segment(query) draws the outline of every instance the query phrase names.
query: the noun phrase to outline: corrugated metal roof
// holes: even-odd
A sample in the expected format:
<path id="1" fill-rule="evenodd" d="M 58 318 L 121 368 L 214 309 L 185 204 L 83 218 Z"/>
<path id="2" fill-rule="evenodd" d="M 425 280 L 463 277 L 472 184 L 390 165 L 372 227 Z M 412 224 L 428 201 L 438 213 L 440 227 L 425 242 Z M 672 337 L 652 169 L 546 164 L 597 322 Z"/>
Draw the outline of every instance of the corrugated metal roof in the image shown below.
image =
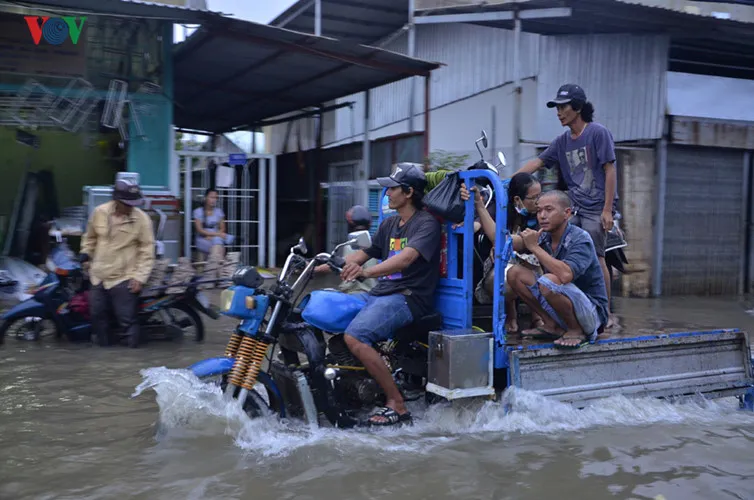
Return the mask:
<path id="1" fill-rule="evenodd" d="M 368 46 L 344 43 L 333 39 L 305 34 L 269 26 L 226 18 L 220 18 L 205 24 L 176 49 L 174 55 L 174 75 L 175 125 L 180 128 L 221 132 L 256 124 L 263 120 L 397 81 L 410 76 L 426 75 L 440 65 Z"/>
<path id="2" fill-rule="evenodd" d="M 751 55 L 754 44 L 754 24 L 732 19 L 719 19 L 709 14 L 688 12 L 657 5 L 648 5 L 640 0 L 530 0 L 508 2 L 487 7 L 469 6 L 419 11 L 417 15 L 430 15 L 509 11 L 515 9 L 570 7 L 573 15 L 566 18 L 532 19 L 521 20 L 523 31 L 546 35 L 640 33 L 649 34 L 665 34 L 671 38 L 670 69 L 676 71 L 720 75 L 741 78 L 754 78 L 754 59 Z M 512 29 L 513 21 L 494 21 L 474 24 Z"/>
<path id="3" fill-rule="evenodd" d="M 20 0 L 7 3 L 12 6 L 18 6 L 36 10 L 55 9 L 56 14 L 63 10 L 67 10 L 116 16 L 128 16 L 153 19 L 159 19 L 181 23 L 199 24 L 213 16 L 222 16 L 217 12 L 212 12 L 183 6 L 168 4 L 160 4 L 135 0 L 40 0 L 28 1 Z"/>
<path id="4" fill-rule="evenodd" d="M 372 44 L 394 33 L 408 22 L 408 0 L 321 0 L 321 34 L 350 42 Z M 313 0 L 300 0 L 271 22 L 272 26 L 283 27 L 306 33 L 314 33 L 315 9 Z"/>

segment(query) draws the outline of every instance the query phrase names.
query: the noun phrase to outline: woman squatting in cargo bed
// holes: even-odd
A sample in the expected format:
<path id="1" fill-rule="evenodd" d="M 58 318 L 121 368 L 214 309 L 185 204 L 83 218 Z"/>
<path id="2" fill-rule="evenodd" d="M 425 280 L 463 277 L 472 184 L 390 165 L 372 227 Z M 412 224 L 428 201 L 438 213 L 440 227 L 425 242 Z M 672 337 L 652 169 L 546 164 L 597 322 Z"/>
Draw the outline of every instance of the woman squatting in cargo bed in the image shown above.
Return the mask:
<path id="1" fill-rule="evenodd" d="M 508 189 L 507 226 L 508 231 L 512 234 L 518 234 L 527 228 L 538 230 L 537 213 L 537 200 L 542 192 L 541 185 L 530 173 L 520 173 L 512 176 Z M 519 264 L 531 270 L 539 277 L 542 273 L 538 259 L 531 252 L 525 250 L 521 252 L 515 252 L 506 267 L 505 299 L 506 317 L 505 330 L 511 333 L 517 333 L 519 329 L 517 315 L 516 300 L 517 296 L 507 282 L 507 273 L 513 265 Z M 494 291 L 494 246 L 484 263 L 483 277 L 476 286 L 475 297 L 482 304 L 491 304 Z M 542 327 L 543 322 L 536 312 L 532 312 L 532 328 Z M 462 184 L 461 197 L 464 201 L 469 199 L 470 195 L 466 187 Z M 474 226 L 481 225 L 478 221 Z M 492 230 L 494 235 L 494 226 Z"/>

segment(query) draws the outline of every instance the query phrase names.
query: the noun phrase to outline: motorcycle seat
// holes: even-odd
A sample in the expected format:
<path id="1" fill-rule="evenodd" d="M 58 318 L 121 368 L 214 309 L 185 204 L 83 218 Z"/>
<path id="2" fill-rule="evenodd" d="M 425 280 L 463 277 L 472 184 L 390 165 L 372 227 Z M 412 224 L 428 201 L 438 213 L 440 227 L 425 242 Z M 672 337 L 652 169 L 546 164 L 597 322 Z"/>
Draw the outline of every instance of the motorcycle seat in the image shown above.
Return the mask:
<path id="1" fill-rule="evenodd" d="M 443 323 L 442 316 L 436 311 L 422 317 L 396 332 L 396 340 L 404 342 L 419 341 L 417 342 L 428 343 L 428 335 L 430 331 L 441 330 Z"/>
<path id="2" fill-rule="evenodd" d="M 428 315 L 426 315 L 413 322 L 410 326 L 410 328 L 427 333 L 434 330 L 438 330 L 442 328 L 443 320 L 441 315 L 437 312 L 433 312 Z"/>

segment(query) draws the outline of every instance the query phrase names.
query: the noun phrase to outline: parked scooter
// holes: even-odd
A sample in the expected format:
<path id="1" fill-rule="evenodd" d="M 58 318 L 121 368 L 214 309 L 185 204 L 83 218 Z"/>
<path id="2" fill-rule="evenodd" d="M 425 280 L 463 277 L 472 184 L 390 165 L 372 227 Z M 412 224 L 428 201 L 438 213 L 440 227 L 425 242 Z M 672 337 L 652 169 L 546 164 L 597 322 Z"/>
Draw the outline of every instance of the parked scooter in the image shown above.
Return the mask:
<path id="1" fill-rule="evenodd" d="M 51 323 L 54 336 L 58 338 L 64 337 L 73 342 L 91 342 L 92 331 L 89 312 L 88 292 L 91 284 L 79 261 L 59 235 L 58 244 L 47 259 L 47 266 L 50 271 L 31 297 L 15 306 L 0 317 L 0 344 L 10 330 L 17 339 L 38 340 L 44 336 L 46 323 Z M 141 297 L 138 306 L 142 335 L 151 340 L 181 338 L 185 329 L 190 327 L 194 328 L 194 339 L 198 342 L 204 339 L 204 326 L 199 312 L 213 319 L 220 317 L 211 307 L 207 296 L 197 288 L 204 282 L 195 277 L 188 284 L 184 292 L 177 294 L 166 294 L 167 289 L 176 285 L 162 285 L 148 290 L 158 292 L 157 296 Z M 158 258 L 163 256 L 162 234 L 167 216 L 161 210 L 155 209 L 160 217 L 156 249 Z M 13 327 L 20 327 L 20 331 L 13 331 Z M 114 322 L 113 329 L 118 330 Z"/>

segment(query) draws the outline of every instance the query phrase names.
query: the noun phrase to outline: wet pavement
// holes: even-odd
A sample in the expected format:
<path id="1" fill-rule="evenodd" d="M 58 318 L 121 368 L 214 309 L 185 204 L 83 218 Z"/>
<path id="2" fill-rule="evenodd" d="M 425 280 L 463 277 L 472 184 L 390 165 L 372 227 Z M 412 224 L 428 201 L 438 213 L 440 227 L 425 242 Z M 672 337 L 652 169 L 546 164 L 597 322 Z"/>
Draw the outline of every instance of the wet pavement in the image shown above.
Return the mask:
<path id="1" fill-rule="evenodd" d="M 302 499 L 556 499 L 754 499 L 754 416 L 739 411 L 731 398 L 701 405 L 674 405 L 656 400 L 608 399 L 582 411 L 522 391 L 505 394 L 513 410 L 506 415 L 500 403 L 466 408 L 414 408 L 419 418 L 414 428 L 365 432 L 309 429 L 292 422 L 250 421 L 216 395 L 175 370 L 206 357 L 220 355 L 233 325 L 230 320 L 205 320 L 208 330 L 206 342 L 151 343 L 146 349 L 102 348 L 51 342 L 40 345 L 9 338 L 0 349 L 0 499 Z M 655 300 L 617 298 L 616 309 L 624 332 L 641 334 L 663 331 L 739 328 L 754 332 L 753 304 L 735 299 L 678 298 Z M 159 385 L 131 399 L 143 376 Z"/>

